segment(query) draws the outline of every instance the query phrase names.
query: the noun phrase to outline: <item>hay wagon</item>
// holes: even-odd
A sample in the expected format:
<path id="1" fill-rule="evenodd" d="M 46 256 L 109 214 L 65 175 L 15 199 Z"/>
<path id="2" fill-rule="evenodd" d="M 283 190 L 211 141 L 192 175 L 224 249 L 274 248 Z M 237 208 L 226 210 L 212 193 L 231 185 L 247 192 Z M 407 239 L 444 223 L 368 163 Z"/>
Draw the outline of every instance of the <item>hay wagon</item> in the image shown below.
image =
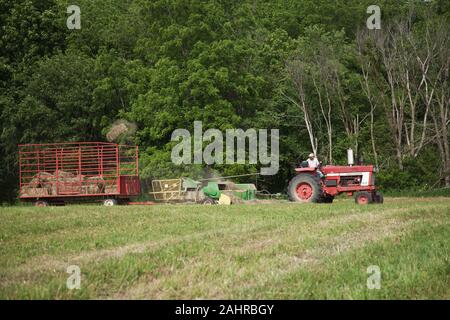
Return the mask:
<path id="1" fill-rule="evenodd" d="M 31 202 L 38 206 L 46 206 L 50 204 L 63 204 L 67 202 L 84 201 L 102 201 L 104 205 L 112 205 L 129 202 L 130 198 L 140 194 L 140 184 L 138 172 L 138 147 L 101 142 L 75 142 L 71 143 L 33 144 L 19 145 L 19 151 L 20 201 Z"/>

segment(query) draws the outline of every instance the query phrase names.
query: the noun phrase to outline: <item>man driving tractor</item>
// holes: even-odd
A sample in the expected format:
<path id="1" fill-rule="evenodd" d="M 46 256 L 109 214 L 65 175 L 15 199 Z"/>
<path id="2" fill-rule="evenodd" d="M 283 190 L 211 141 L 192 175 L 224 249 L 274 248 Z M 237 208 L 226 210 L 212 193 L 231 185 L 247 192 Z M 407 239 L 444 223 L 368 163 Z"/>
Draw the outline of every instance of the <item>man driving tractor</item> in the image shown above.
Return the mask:
<path id="1" fill-rule="evenodd" d="M 322 172 L 321 172 L 319 168 L 321 164 L 317 158 L 314 153 L 310 153 L 307 160 L 305 161 L 308 163 L 308 167 L 316 169 L 317 173 L 318 174 L 320 178 L 324 178 L 324 176 Z"/>
<path id="2" fill-rule="evenodd" d="M 306 160 L 308 163 L 308 167 L 311 168 L 318 168 L 320 164 L 320 163 L 314 153 L 310 153 L 307 160 Z"/>

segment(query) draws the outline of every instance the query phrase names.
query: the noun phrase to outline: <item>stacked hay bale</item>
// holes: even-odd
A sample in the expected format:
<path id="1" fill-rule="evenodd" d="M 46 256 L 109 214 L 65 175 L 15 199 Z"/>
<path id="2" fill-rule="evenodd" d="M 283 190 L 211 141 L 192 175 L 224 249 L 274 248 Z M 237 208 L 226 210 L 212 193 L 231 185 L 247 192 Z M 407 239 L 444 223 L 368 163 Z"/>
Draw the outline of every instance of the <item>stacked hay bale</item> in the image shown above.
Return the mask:
<path id="1" fill-rule="evenodd" d="M 58 183 L 58 193 L 70 193 L 77 194 L 81 192 L 81 182 L 84 177 L 80 175 L 76 175 L 70 172 L 62 171 L 64 170 L 59 170 L 57 173 L 56 170 L 53 174 L 54 183 L 52 187 L 52 194 L 56 194 L 56 180 Z"/>
<path id="2" fill-rule="evenodd" d="M 21 195 L 23 196 L 38 197 L 62 194 L 94 194 L 105 193 L 105 187 L 106 183 L 104 179 L 100 176 L 86 177 L 82 175 L 76 175 L 70 172 L 60 170 L 54 173 L 42 172 L 38 173 L 32 178 L 28 184 L 23 186 L 21 190 Z M 110 186 L 109 190 L 117 189 L 116 186 Z"/>
<path id="3" fill-rule="evenodd" d="M 115 193 L 117 193 L 118 189 L 117 191 L 117 185 L 113 183 L 111 184 L 106 184 L 105 187 L 104 192 L 108 194 Z"/>
<path id="4" fill-rule="evenodd" d="M 92 177 L 87 178 L 84 180 L 84 184 L 86 188 L 88 194 L 93 194 L 104 193 L 105 191 L 105 181 L 102 177 L 98 176 L 94 176 Z"/>
<path id="5" fill-rule="evenodd" d="M 43 196 L 47 196 L 52 194 L 52 183 L 53 175 L 50 173 L 44 172 L 40 172 L 33 176 L 31 180 L 26 186 L 22 187 L 22 196 L 33 196 L 38 197 Z"/>

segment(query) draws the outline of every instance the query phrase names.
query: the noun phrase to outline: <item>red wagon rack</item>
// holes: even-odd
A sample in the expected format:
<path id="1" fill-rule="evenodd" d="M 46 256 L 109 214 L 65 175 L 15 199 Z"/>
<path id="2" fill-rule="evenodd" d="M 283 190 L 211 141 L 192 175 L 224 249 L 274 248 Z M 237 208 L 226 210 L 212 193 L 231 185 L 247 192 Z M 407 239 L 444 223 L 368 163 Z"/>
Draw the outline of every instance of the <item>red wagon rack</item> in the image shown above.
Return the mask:
<path id="1" fill-rule="evenodd" d="M 19 145 L 19 162 L 20 192 L 19 197 L 21 201 L 33 202 L 39 206 L 45 206 L 52 203 L 61 204 L 70 201 L 102 201 L 106 205 L 128 202 L 131 197 L 140 195 L 140 184 L 138 172 L 138 147 L 101 142 L 72 142 L 68 143 L 30 144 Z"/>

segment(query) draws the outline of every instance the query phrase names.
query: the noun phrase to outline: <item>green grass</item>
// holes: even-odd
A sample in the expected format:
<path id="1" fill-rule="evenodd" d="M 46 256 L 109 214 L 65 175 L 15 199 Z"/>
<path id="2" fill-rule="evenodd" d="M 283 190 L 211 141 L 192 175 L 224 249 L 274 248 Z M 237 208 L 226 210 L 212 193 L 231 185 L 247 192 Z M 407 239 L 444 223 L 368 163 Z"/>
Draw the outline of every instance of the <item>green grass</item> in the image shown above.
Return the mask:
<path id="1" fill-rule="evenodd" d="M 450 197 L 450 188 L 446 187 L 448 188 L 421 189 L 413 190 L 389 190 L 383 191 L 384 196 L 397 197 Z"/>
<path id="2" fill-rule="evenodd" d="M 332 204 L 301 205 L 289 203 L 265 205 L 210 206 L 178 205 L 114 207 L 88 206 L 74 206 L 41 208 L 27 207 L 0 207 L 0 299 L 7 299 L 104 299 L 182 299 L 202 298 L 257 299 L 450 299 L 450 202 L 448 198 L 387 198 L 385 205 L 356 206 L 351 199 L 339 200 Z M 81 270 L 81 290 L 68 290 L 66 267 L 77 264 Z M 366 285 L 369 265 L 379 266 L 381 271 L 381 290 L 369 290 Z"/>

